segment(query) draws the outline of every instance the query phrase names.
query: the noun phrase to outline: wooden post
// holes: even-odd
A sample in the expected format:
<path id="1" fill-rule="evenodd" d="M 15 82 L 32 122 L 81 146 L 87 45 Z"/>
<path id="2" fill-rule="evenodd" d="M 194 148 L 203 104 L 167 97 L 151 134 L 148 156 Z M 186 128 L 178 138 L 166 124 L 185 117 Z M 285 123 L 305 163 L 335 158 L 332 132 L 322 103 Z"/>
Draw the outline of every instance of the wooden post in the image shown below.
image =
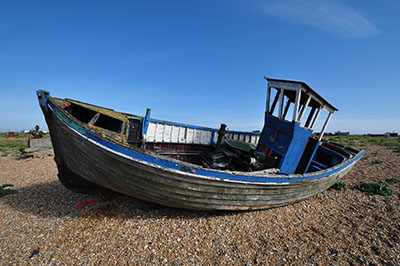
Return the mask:
<path id="1" fill-rule="evenodd" d="M 298 120 L 300 123 L 303 117 L 310 102 L 311 98 L 311 96 L 309 95 L 307 100 L 305 104 L 302 109 L 301 113 L 298 119 Z"/>
<path id="2" fill-rule="evenodd" d="M 323 109 L 323 106 L 320 106 L 314 119 L 310 127 L 310 129 L 313 129 L 316 123 L 316 122 L 318 119 L 322 109 Z"/>
<path id="3" fill-rule="evenodd" d="M 301 93 L 301 89 L 297 89 L 296 92 L 296 96 L 294 109 L 293 114 L 293 121 L 296 122 L 297 122 L 298 113 L 300 102 Z"/>
<path id="4" fill-rule="evenodd" d="M 315 112 L 316 108 L 317 107 L 312 107 L 310 114 L 309 114 L 306 122 L 304 126 L 304 127 L 308 128 L 306 127 L 309 127 L 310 124 Z"/>
<path id="5" fill-rule="evenodd" d="M 142 148 L 146 148 L 145 137 L 145 136 L 147 133 L 148 128 L 150 121 L 150 119 L 151 109 L 147 108 L 146 113 L 143 119 L 142 124 Z"/>
<path id="6" fill-rule="evenodd" d="M 329 122 L 332 116 L 333 112 L 329 112 L 329 114 L 325 122 L 319 137 L 319 140 L 320 142 L 324 134 L 328 124 L 329 124 Z"/>
<path id="7" fill-rule="evenodd" d="M 284 120 L 286 116 L 289 109 L 291 103 L 289 97 L 286 103 L 285 109 L 283 114 L 283 118 Z"/>
<path id="8" fill-rule="evenodd" d="M 268 84 L 267 90 L 267 94 L 266 109 L 266 113 L 269 114 L 270 108 L 270 102 L 271 92 L 271 88 Z"/>
<path id="9" fill-rule="evenodd" d="M 226 124 L 222 124 L 221 123 L 220 128 L 218 132 L 218 137 L 217 142 L 215 148 L 215 152 L 219 152 L 220 150 L 221 144 L 223 139 L 225 135 L 226 126 L 227 126 Z"/>
<path id="10" fill-rule="evenodd" d="M 273 103 L 271 107 L 271 111 L 270 109 L 269 114 L 273 114 L 275 108 L 279 98 L 279 94 L 277 89 L 277 93 L 274 99 Z"/>
<path id="11" fill-rule="evenodd" d="M 279 110 L 279 118 L 282 119 L 283 107 L 283 105 L 284 91 L 281 87 L 280 91 L 280 95 L 279 99 L 280 103 Z"/>

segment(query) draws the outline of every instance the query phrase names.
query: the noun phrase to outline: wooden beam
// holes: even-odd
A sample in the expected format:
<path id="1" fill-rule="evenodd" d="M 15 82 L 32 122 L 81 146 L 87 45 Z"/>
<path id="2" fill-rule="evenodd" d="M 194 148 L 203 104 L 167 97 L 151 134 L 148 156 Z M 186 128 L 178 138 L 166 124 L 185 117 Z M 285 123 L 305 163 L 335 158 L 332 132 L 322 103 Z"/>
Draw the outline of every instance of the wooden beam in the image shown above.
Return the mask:
<path id="1" fill-rule="evenodd" d="M 310 102 L 311 98 L 311 96 L 309 95 L 307 100 L 305 104 L 304 104 L 300 115 L 299 116 L 298 120 L 300 123 L 303 117 Z"/>
<path id="2" fill-rule="evenodd" d="M 279 102 L 280 102 L 279 109 L 279 118 L 282 119 L 283 110 L 283 106 L 284 90 L 282 89 L 280 89 L 280 93 Z"/>
<path id="3" fill-rule="evenodd" d="M 285 109 L 283 114 L 283 118 L 284 120 L 286 116 L 289 109 L 291 103 L 289 97 L 286 103 Z"/>
<path id="4" fill-rule="evenodd" d="M 268 84 L 267 90 L 267 94 L 266 107 L 266 111 L 269 115 L 270 105 L 271 89 L 271 88 Z"/>
<path id="5" fill-rule="evenodd" d="M 325 121 L 324 125 L 322 129 L 319 137 L 319 141 L 321 141 L 322 138 L 328 125 L 333 113 L 334 112 L 329 112 L 327 119 Z"/>
<path id="6" fill-rule="evenodd" d="M 279 98 L 279 94 L 277 91 L 277 95 L 276 93 L 273 103 L 271 107 L 271 111 L 270 109 L 269 114 L 273 114 L 275 108 Z"/>
<path id="7" fill-rule="evenodd" d="M 317 107 L 312 107 L 312 108 L 309 115 L 308 116 L 307 120 L 304 126 L 304 127 L 308 128 L 306 127 L 309 127 L 310 124 L 314 115 L 316 108 Z"/>
<path id="8" fill-rule="evenodd" d="M 89 126 L 93 126 L 96 122 L 98 119 L 100 115 L 100 114 L 98 111 L 94 116 L 89 122 L 88 124 Z"/>
<path id="9" fill-rule="evenodd" d="M 316 116 L 315 116 L 313 121 L 310 127 L 312 129 L 313 129 L 315 125 L 317 120 L 318 120 L 320 114 L 323 108 L 323 106 L 319 106 L 321 107 L 319 108 L 318 109 Z"/>
<path id="10" fill-rule="evenodd" d="M 296 90 L 296 94 L 295 105 L 293 113 L 293 121 L 296 122 L 297 122 L 298 113 L 299 109 L 301 93 L 301 89 L 297 89 L 299 90 Z"/>

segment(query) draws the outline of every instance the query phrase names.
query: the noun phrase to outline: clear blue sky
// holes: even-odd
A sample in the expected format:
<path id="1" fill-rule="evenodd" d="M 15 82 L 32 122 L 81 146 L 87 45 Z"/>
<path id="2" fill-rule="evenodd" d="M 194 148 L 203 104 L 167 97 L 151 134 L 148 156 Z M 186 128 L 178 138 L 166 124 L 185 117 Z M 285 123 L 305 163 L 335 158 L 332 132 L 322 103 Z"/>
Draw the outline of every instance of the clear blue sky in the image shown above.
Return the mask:
<path id="1" fill-rule="evenodd" d="M 31 129 L 38 123 L 43 129 L 47 129 L 35 95 L 35 90 L 42 88 L 50 91 L 52 96 L 76 99 L 130 113 L 144 115 L 146 108 L 151 108 L 153 117 L 162 119 L 214 127 L 225 122 L 231 130 L 253 130 L 262 128 L 265 108 L 266 86 L 263 76 L 304 81 L 339 109 L 332 119 L 328 132 L 339 130 L 355 133 L 400 131 L 400 1 L 325 1 L 321 0 L 255 1 L 150 1 L 12 1 L 2 0 L 0 7 L 0 131 Z"/>

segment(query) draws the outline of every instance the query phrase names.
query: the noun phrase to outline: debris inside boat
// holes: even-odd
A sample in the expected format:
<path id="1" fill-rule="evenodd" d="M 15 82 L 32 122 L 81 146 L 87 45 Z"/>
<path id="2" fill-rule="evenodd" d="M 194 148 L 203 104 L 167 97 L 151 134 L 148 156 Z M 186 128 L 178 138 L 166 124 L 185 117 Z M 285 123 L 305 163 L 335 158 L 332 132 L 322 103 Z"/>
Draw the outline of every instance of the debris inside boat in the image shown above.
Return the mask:
<path id="1" fill-rule="evenodd" d="M 267 101 L 264 124 L 261 132 L 246 132 L 229 130 L 225 124 L 221 124 L 219 129 L 166 121 L 152 118 L 150 109 L 142 116 L 123 113 L 75 100 L 50 97 L 49 92 L 37 91 L 39 102 L 49 128 L 59 171 L 59 179 L 66 187 L 75 191 L 86 193 L 94 189 L 106 188 L 141 199 L 168 206 L 191 209 L 220 210 L 262 209 L 286 205 L 305 199 L 328 188 L 346 174 L 362 156 L 364 151 L 359 152 L 351 148 L 328 142 L 322 139 L 333 113 L 338 110 L 303 82 L 287 80 L 267 78 Z M 323 125 L 318 135 L 312 133 L 322 112 L 328 113 Z"/>

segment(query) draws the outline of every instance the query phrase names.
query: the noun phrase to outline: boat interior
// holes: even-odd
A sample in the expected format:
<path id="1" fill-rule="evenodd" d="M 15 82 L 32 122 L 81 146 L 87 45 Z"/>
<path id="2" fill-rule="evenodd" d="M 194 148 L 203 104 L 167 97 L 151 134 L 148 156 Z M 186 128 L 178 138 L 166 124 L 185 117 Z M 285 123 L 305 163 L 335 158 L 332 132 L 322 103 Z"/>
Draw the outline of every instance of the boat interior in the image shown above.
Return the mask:
<path id="1" fill-rule="evenodd" d="M 97 135 L 126 147 L 134 149 L 140 149 L 207 168 L 223 170 L 252 172 L 268 169 L 274 169 L 281 174 L 299 174 L 320 171 L 339 164 L 355 155 L 358 151 L 322 140 L 322 138 L 332 115 L 337 109 L 330 104 L 303 82 L 273 79 L 267 79 L 267 103 L 265 115 L 264 126 L 261 131 L 245 132 L 229 130 L 224 124 L 218 129 L 171 122 L 152 118 L 150 109 L 147 110 L 144 116 L 137 116 L 69 99 L 61 99 L 50 97 L 54 104 L 68 116 L 83 127 Z M 319 135 L 313 132 L 322 111 L 328 113 Z"/>

